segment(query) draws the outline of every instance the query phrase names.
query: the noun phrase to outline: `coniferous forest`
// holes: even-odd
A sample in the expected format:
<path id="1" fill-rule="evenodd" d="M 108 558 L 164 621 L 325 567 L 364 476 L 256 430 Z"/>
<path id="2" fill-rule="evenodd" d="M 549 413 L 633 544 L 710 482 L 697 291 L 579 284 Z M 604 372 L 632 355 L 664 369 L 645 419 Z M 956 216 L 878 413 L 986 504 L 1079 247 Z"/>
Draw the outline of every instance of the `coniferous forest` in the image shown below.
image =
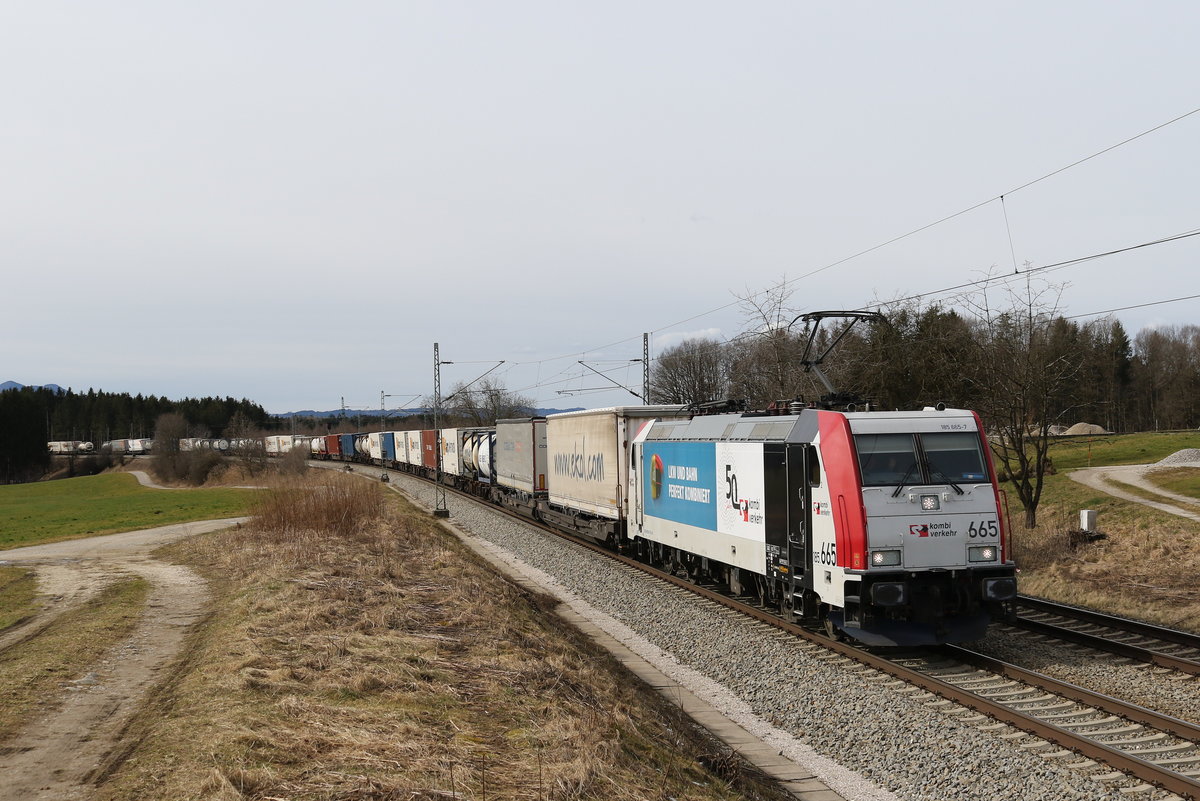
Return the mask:
<path id="1" fill-rule="evenodd" d="M 113 439 L 153 437 L 157 418 L 164 413 L 178 413 L 188 421 L 190 436 L 202 437 L 221 434 L 238 413 L 254 427 L 266 430 L 274 420 L 259 404 L 243 399 L 207 397 L 177 400 L 151 395 L 106 392 L 90 389 L 85 393 L 36 387 L 0 391 L 0 483 L 34 480 L 44 473 L 50 462 L 46 443 L 52 441 L 89 441 L 97 445 Z"/>

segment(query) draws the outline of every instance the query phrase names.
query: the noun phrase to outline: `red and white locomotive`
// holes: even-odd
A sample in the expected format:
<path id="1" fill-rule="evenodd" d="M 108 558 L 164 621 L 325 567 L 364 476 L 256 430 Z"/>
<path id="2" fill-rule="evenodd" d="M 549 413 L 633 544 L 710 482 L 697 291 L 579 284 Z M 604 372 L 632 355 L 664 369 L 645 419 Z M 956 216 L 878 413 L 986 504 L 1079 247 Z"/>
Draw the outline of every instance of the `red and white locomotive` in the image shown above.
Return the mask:
<path id="1" fill-rule="evenodd" d="M 642 427 L 632 444 L 628 536 L 640 553 L 654 561 L 678 566 L 699 577 L 726 582 L 734 592 L 756 595 L 785 613 L 824 620 L 831 634 L 839 631 L 870 645 L 911 645 L 976 639 L 1016 595 L 1015 567 L 1009 557 L 1006 520 L 980 419 L 970 411 L 927 408 L 916 412 L 855 412 L 800 409 L 786 416 L 731 414 L 658 420 Z"/>

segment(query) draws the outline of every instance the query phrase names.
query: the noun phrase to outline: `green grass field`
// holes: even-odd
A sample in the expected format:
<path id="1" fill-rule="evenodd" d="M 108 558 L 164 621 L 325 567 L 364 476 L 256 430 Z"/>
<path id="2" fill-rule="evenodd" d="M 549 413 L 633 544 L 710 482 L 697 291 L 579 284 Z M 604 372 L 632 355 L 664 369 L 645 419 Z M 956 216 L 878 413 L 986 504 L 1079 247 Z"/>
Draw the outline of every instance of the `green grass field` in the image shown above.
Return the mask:
<path id="1" fill-rule="evenodd" d="M 1135 464 L 1150 464 L 1185 448 L 1200 448 L 1200 431 L 1190 432 L 1145 433 L 1122 435 L 1104 435 L 1053 439 L 1049 453 L 1056 469 L 1060 471 L 1075 468 Z"/>
<path id="2" fill-rule="evenodd" d="M 1159 471 L 1151 471 L 1145 476 L 1150 482 L 1169 491 L 1194 498 L 1200 499 L 1200 469 L 1189 467 L 1176 467 Z"/>
<path id="3" fill-rule="evenodd" d="M 1042 501 L 1038 511 L 1039 527 L 1078 527 L 1078 510 L 1091 508 L 1099 513 L 1104 528 L 1131 527 L 1137 523 L 1153 520 L 1167 527 L 1193 528 L 1194 523 L 1087 487 L 1071 479 L 1067 473 L 1076 468 L 1153 463 L 1180 450 L 1200 447 L 1200 431 L 1100 436 L 1053 442 L 1050 452 L 1057 475 L 1046 475 Z M 1173 491 L 1200 498 L 1200 472 L 1193 468 L 1176 468 L 1165 472 L 1148 474 L 1149 480 Z M 1019 524 L 1021 508 L 1011 484 L 1002 481 L 1001 489 L 1007 491 L 1016 534 L 1026 532 Z M 1122 488 L 1133 494 L 1153 500 L 1165 500 L 1144 490 L 1128 486 Z"/>
<path id="4" fill-rule="evenodd" d="M 102 475 L 28 484 L 0 486 L 0 549 L 134 530 L 197 520 L 227 518 L 246 514 L 256 491 L 231 489 L 161 490 L 142 487 L 132 475 L 124 473 Z"/>

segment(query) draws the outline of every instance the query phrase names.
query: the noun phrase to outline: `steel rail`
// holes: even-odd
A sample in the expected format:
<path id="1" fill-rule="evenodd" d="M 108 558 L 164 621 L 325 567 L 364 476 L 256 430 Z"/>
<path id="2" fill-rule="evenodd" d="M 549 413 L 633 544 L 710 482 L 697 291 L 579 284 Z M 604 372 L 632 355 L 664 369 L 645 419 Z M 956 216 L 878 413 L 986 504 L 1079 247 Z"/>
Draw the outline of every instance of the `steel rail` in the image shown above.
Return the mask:
<path id="1" fill-rule="evenodd" d="M 1029 596 L 1019 595 L 1016 600 L 1016 604 L 1047 613 L 1121 630 L 1126 632 L 1194 648 L 1200 649 L 1200 635 L 1168 628 L 1127 618 L 1110 615 L 1088 609 L 1054 602 Z"/>
<path id="2" fill-rule="evenodd" d="M 1200 781 L 1017 710 L 912 668 L 906 667 L 862 648 L 838 641 L 778 617 L 764 610 L 693 582 L 665 572 L 584 538 L 553 528 L 503 507 L 451 488 L 459 496 L 510 516 L 532 526 L 696 594 L 709 600 L 923 689 L 933 694 L 1008 724 L 1016 728 L 1110 766 L 1145 782 L 1194 801 L 1200 801 Z M 1070 699 L 1200 743 L 1200 728 L 1190 723 L 1089 691 L 1084 688 L 953 646 L 941 646 L 957 658 L 979 665 L 992 664 L 986 669 Z"/>
<path id="3" fill-rule="evenodd" d="M 1139 646 L 1098 635 L 1092 634 L 1053 624 L 1021 617 L 1007 624 L 1030 631 L 1050 636 L 1056 639 L 1070 641 L 1093 648 L 1191 675 L 1200 675 L 1200 661 L 1167 654 L 1147 647 Z"/>
<path id="4" fill-rule="evenodd" d="M 1176 736 L 1200 744 L 1200 726 L 1069 683 L 956 645 L 944 645 L 939 648 L 958 660 L 1052 693 Z"/>

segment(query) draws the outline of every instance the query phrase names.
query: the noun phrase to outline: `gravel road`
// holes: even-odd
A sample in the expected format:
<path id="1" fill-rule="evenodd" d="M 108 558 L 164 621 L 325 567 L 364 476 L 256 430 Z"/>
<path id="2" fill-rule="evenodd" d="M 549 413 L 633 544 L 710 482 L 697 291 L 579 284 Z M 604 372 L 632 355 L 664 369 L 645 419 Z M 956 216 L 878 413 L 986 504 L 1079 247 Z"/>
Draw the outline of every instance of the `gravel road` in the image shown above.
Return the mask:
<path id="1" fill-rule="evenodd" d="M 1137 503 L 1171 514 L 1200 522 L 1200 511 L 1186 505 L 1198 503 L 1197 499 L 1172 493 L 1148 481 L 1145 477 L 1148 472 L 1170 466 L 1200 467 L 1200 462 L 1188 461 L 1165 461 L 1155 464 L 1086 468 L 1074 470 L 1068 474 L 1072 480 L 1126 501 Z M 1133 486 L 1161 497 L 1161 501 L 1151 500 L 1127 491 L 1111 483 L 1115 481 Z"/>
<path id="2" fill-rule="evenodd" d="M 63 684 L 63 706 L 35 720 L 0 753 L 1 796 L 8 801 L 62 801 L 87 798 L 90 794 L 89 776 L 117 745 L 119 732 L 145 694 L 179 650 L 188 628 L 200 618 L 209 597 L 203 580 L 189 569 L 154 559 L 149 553 L 159 546 L 181 538 L 238 524 L 249 518 L 186 523 L 144 530 L 0 551 L 0 565 L 27 565 L 36 571 L 45 606 L 35 617 L 0 637 L 0 649 L 27 636 L 63 612 L 84 602 L 109 584 L 134 575 L 143 577 L 152 585 L 143 616 L 131 638 L 110 651 L 95 670 Z"/>

